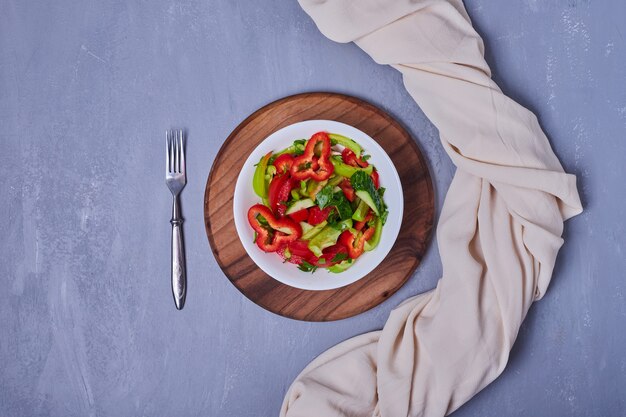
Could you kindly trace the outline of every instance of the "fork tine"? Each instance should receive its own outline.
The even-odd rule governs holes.
[[[179,174],[180,170],[179,171],[180,164],[180,156],[178,143],[176,131],[174,131],[174,137],[173,139],[175,152],[174,165],[174,171]]]
[[[181,169],[180,171],[184,176],[185,172],[185,163],[184,136],[184,132],[181,130],[179,130],[180,138],[180,146],[181,154],[180,167]]]
[[[173,133],[170,129],[170,157],[171,161],[170,168],[170,173],[174,173],[175,171],[175,166],[176,162],[175,157],[175,146],[173,138]]]
[[[174,151],[173,134],[171,128],[169,131],[169,156],[170,160],[169,171],[171,175],[174,171],[175,157]]]
[[[170,129],[170,145],[169,149],[170,163],[169,170],[170,174],[174,172],[175,161],[174,156],[175,158],[174,151],[174,147],[172,131]]]
[[[170,160],[170,131],[166,129],[166,173],[167,175],[170,171],[170,165],[171,167]]]

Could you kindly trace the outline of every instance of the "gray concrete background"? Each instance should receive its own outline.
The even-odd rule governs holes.
[[[351,336],[382,327],[391,309],[406,297],[434,287],[441,270],[435,241],[415,276],[388,301],[363,315],[335,323],[301,323],[270,314],[245,299],[225,278],[209,251],[202,218],[203,189],[214,157],[227,134],[252,111],[277,98],[298,92],[324,90],[357,95],[386,109],[410,129],[426,154],[435,181],[439,209],[454,169],[438,143],[437,132],[405,92],[397,72],[374,63],[354,45],[335,44],[324,38],[294,1],[166,1],[0,0],[0,301],[0,416],[276,416],[285,390],[303,366],[328,347]],[[566,239],[549,293],[531,309],[504,374],[454,416],[626,416],[625,168],[626,160],[626,3],[620,0],[527,0],[521,1],[467,0],[467,7],[486,43],[489,62],[503,90],[536,112],[566,169],[578,175],[585,213],[567,223]],[[183,196],[190,296],[183,312],[175,312],[169,285],[170,196],[163,181],[163,131],[172,125],[188,128],[188,184]]]

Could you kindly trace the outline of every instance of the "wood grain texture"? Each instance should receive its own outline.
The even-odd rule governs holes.
[[[353,97],[330,93],[306,93],[280,99],[258,110],[241,123],[226,140],[215,159],[205,190],[204,209],[206,231],[215,258],[227,277],[246,297],[262,307],[277,314],[299,320],[316,321],[338,320],[356,315],[378,305],[401,287],[417,268],[429,242],[434,220],[434,198],[431,180],[427,166],[416,143],[401,125],[383,111],[368,103]],[[258,268],[246,253],[238,238],[233,219],[233,196],[237,176],[250,152],[271,133],[290,124],[311,119],[336,120],[353,126],[365,132],[377,141],[391,157],[401,179],[404,195],[404,212],[401,231],[395,244],[386,259],[372,272],[357,282],[339,289],[320,291],[301,290],[283,284],[273,279]]]

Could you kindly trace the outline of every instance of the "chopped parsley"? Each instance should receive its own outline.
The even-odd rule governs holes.
[[[334,194],[332,186],[326,185],[317,193],[316,198],[316,203],[320,209],[323,209],[331,204]]]
[[[316,196],[316,204],[322,209],[329,206],[334,206],[337,210],[340,219],[343,220],[351,218],[353,211],[349,202],[342,191],[333,192],[333,186],[325,185]]]
[[[309,272],[313,273],[316,271],[318,267],[306,261],[302,261],[298,268],[302,271],[305,272]]]
[[[337,263],[342,261],[348,258],[348,257],[347,253],[341,252],[337,253],[331,260],[332,263]]]

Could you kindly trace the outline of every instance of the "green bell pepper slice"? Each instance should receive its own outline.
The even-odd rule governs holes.
[[[353,265],[353,261],[352,259],[348,259],[336,264],[331,266],[327,268],[329,272],[334,273],[340,273],[346,270],[352,266]]]
[[[343,146],[352,150],[355,154],[357,158],[360,158],[362,151],[362,149],[360,145],[352,139],[342,135],[333,133],[328,133],[332,144],[339,144]]]
[[[344,177],[340,175],[334,175],[329,179],[327,185],[329,185],[332,187],[338,186],[344,179]]]
[[[268,195],[267,194],[266,178],[265,178],[269,160],[272,155],[272,151],[263,156],[257,165],[253,177],[253,188],[255,192],[259,197],[263,199],[267,199]]]
[[[330,157],[331,162],[334,167],[334,171],[335,173],[344,177],[349,178],[355,173],[359,171],[362,171],[369,175],[373,172],[373,165],[369,165],[368,167],[364,168],[359,168],[348,165],[343,162],[340,156],[336,155]]]
[[[271,165],[276,159],[276,158],[284,154],[289,154],[298,155],[303,153],[305,147],[306,139],[298,139],[290,146],[274,154],[271,158],[269,162]]]
[[[383,223],[381,217],[376,217],[375,224],[375,228],[374,235],[370,239],[370,240],[365,242],[364,247],[365,251],[370,251],[377,247],[380,241],[382,233]]]

